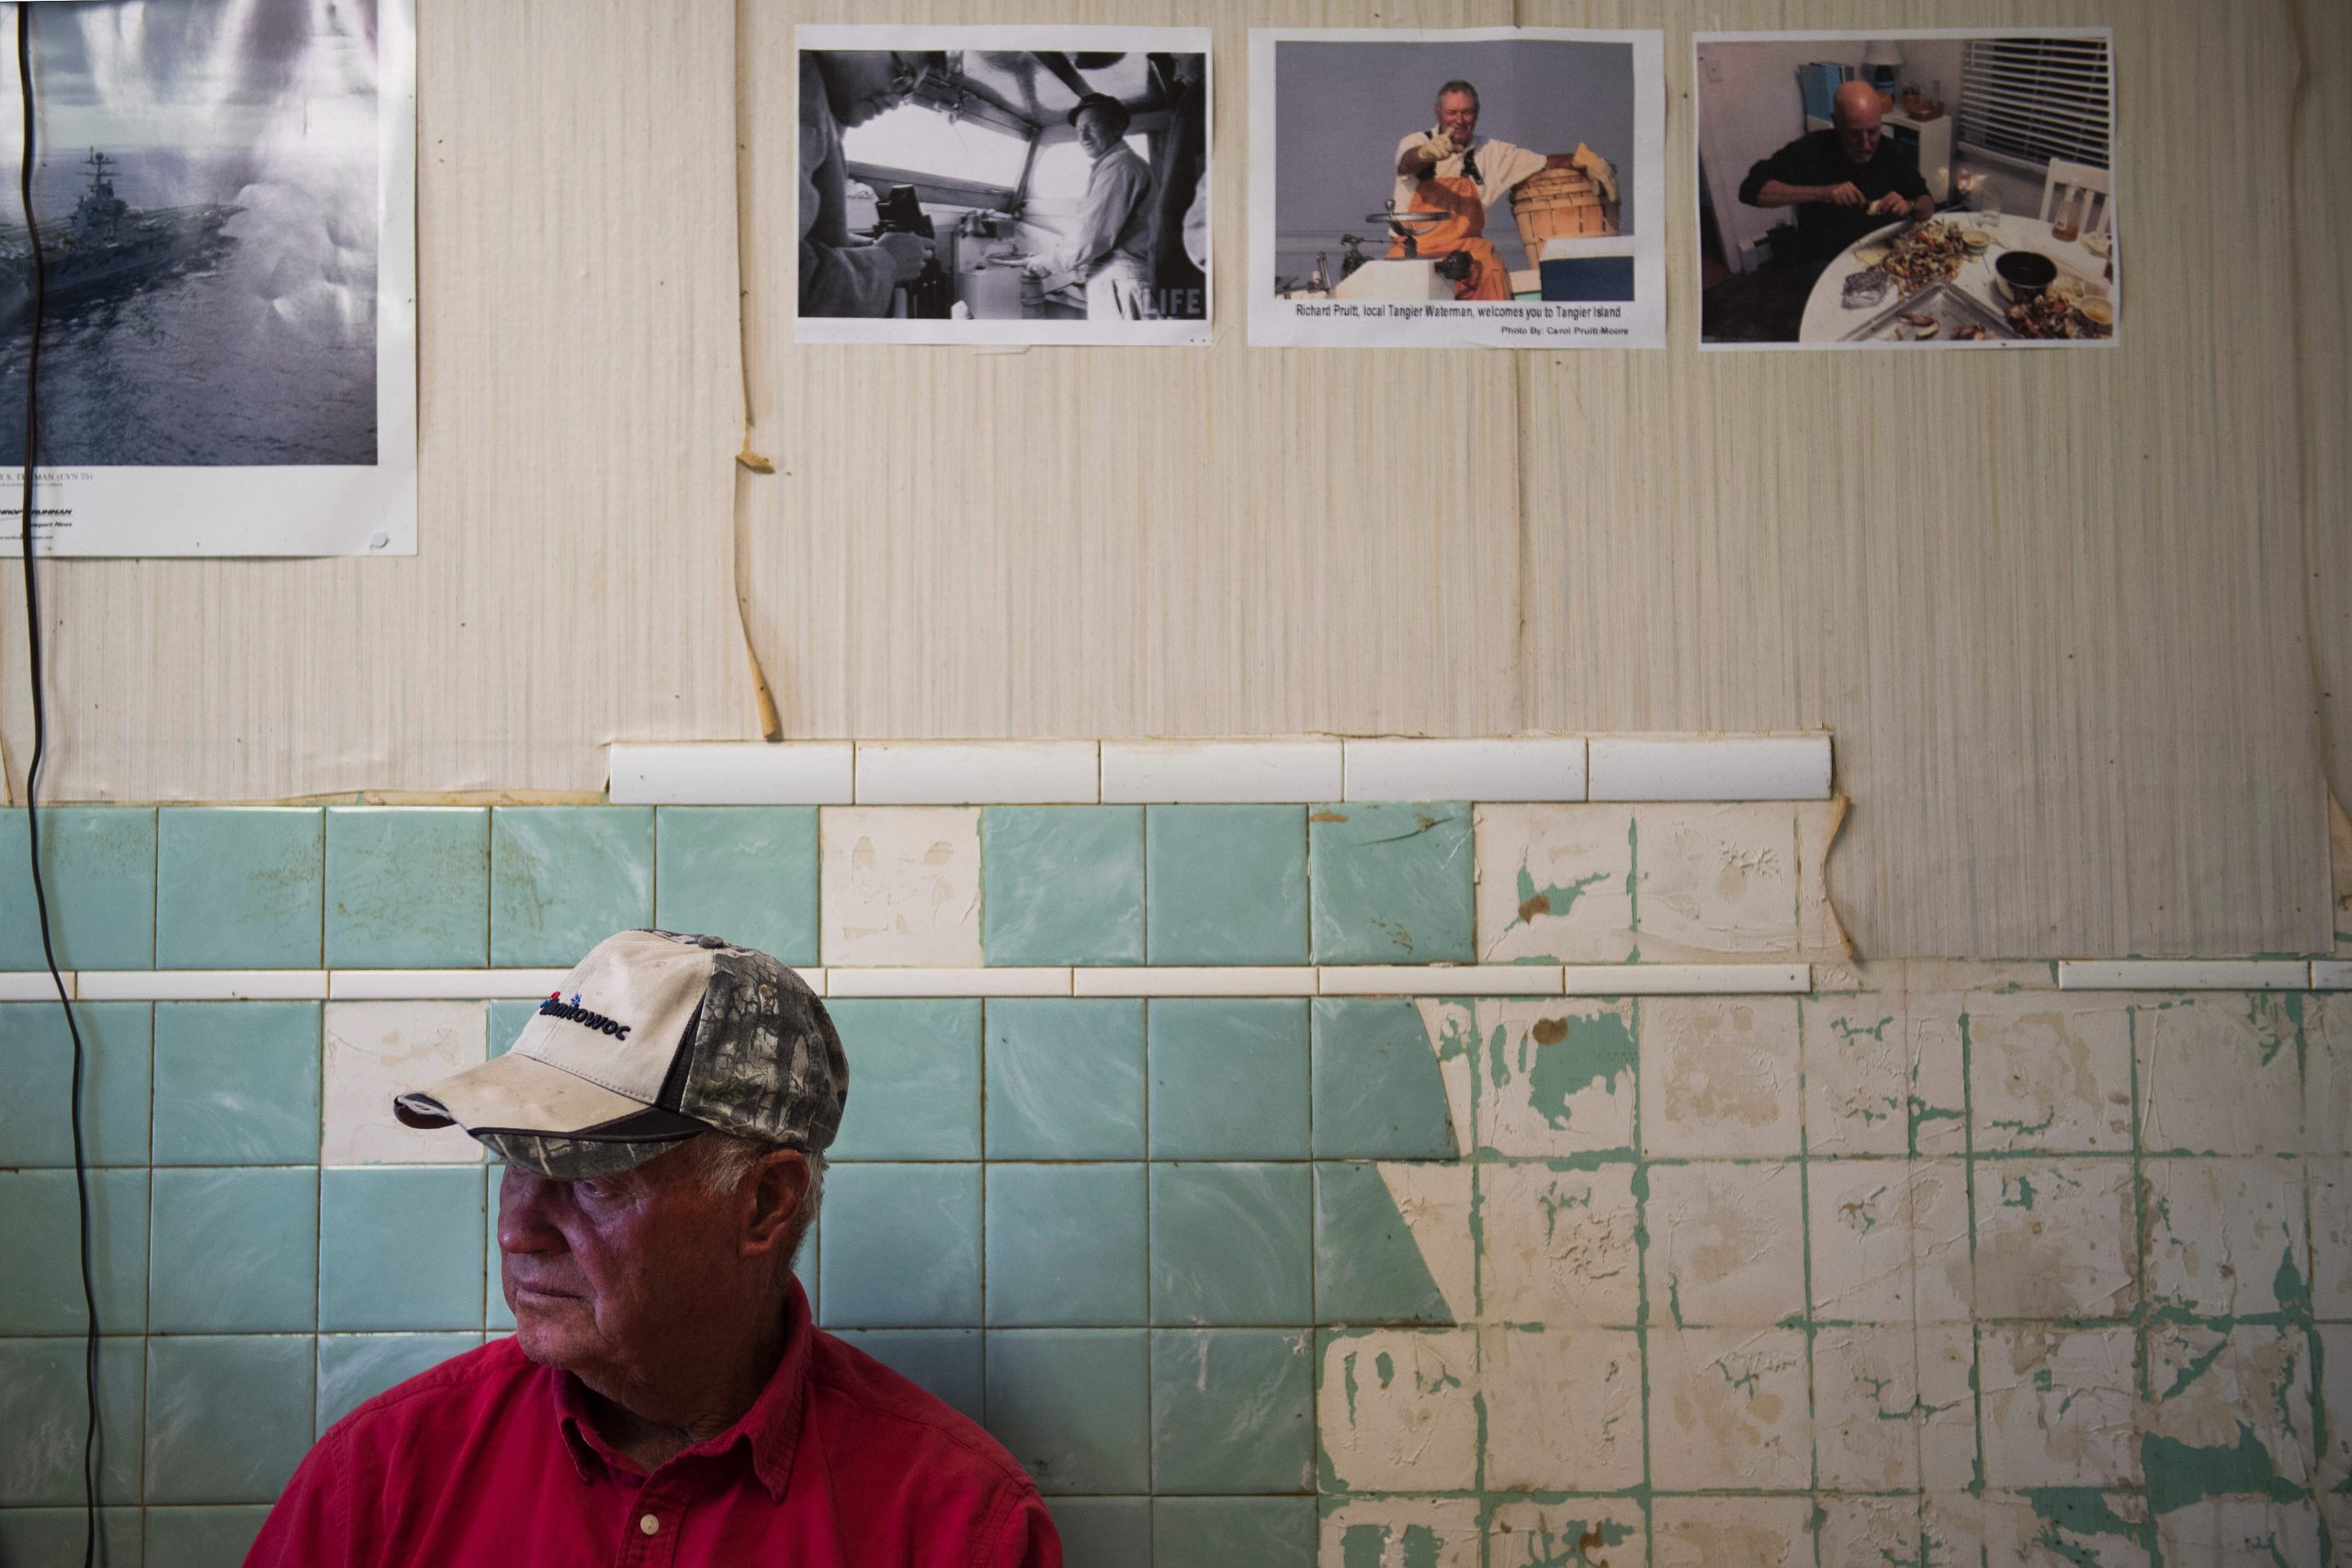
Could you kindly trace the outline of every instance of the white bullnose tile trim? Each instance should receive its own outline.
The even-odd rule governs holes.
[[[1278,804],[1327,802],[1340,799],[1344,783],[1342,743],[1337,739],[1170,741],[1106,741],[1102,744],[1101,799],[1107,803],[1185,803]]]
[[[533,998],[544,997],[560,987],[568,973],[565,969],[462,969],[335,970],[329,973],[328,997],[335,1000],[444,999],[458,1000]]]
[[[2316,960],[2311,964],[2311,988],[2314,990],[2352,990],[2352,960]]]
[[[609,750],[609,799],[616,805],[845,805],[853,801],[854,746],[850,741],[672,743],[668,744],[613,744]]]
[[[82,1000],[209,1000],[266,999],[325,1000],[328,995],[328,973],[323,970],[236,971],[80,971],[75,994]]]
[[[1072,971],[1072,994],[1079,997],[1114,998],[1159,997],[1310,997],[1317,994],[1317,973],[1312,966],[1086,967]]]
[[[1557,965],[1496,964],[1492,965],[1331,965],[1318,969],[1319,993],[1328,996],[1558,996],[1562,994],[1561,968]]]
[[[2098,960],[2059,962],[2058,983],[2060,990],[2297,990],[2308,987],[2312,982],[2312,964],[2303,960]]]
[[[1695,802],[1822,799],[1830,795],[1832,762],[1830,737],[1824,735],[1655,738],[1592,738],[1589,742],[1589,798],[1594,801],[1690,801]]]
[[[1806,993],[1812,989],[1810,964],[1663,964],[1569,965],[1565,969],[1564,990],[1570,996],[1734,995]]]
[[[1100,748],[1090,741],[860,742],[855,747],[855,798],[862,805],[1092,804],[1100,798]]]
[[[1071,969],[1061,967],[931,968],[835,967],[828,969],[826,995],[831,998],[919,998],[1067,997],[1071,995]]]
[[[56,1001],[56,989],[47,970],[29,971],[0,971],[0,1002],[28,1001]],[[69,998],[76,995],[77,974],[73,971],[61,971]]]
[[[1368,801],[1463,800],[1502,803],[1584,801],[1587,788],[1587,743],[1583,738],[1514,738],[1471,739],[1358,739],[1343,740],[1345,799]]]

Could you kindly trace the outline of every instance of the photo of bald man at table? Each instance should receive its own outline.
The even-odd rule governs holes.
[[[1818,34],[1701,35],[1696,43],[1702,346],[1987,346],[2113,343],[2120,306],[2112,141],[2110,43],[2104,30],[2049,30],[2028,36],[1909,31],[1868,38]]]

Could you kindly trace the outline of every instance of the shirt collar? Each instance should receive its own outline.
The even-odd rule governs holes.
[[[781,1502],[786,1491],[805,1413],[814,1331],[806,1294],[796,1276],[790,1282],[787,1301],[785,1351],[767,1384],[744,1416],[724,1432],[682,1451],[671,1462],[689,1457],[720,1457],[740,1444],[748,1446],[752,1471],[772,1502]],[[590,1416],[584,1385],[570,1371],[549,1371],[550,1390],[561,1436],[583,1483],[594,1481],[597,1468],[628,1469],[631,1462],[604,1440]]]

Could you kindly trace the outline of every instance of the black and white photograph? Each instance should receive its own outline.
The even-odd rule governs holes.
[[[413,29],[403,0],[98,0],[30,6],[30,54],[38,111],[30,229],[15,186],[23,146],[13,107],[0,145],[10,176],[0,219],[0,459],[9,547],[17,547],[27,360],[38,302],[40,333],[36,535],[43,552],[95,554],[406,554],[414,551]],[[12,85],[17,67],[13,27],[0,51]]]
[[[1251,35],[1250,343],[1268,346],[1663,346],[1664,332],[1662,35],[1654,31],[1495,29],[1253,29]]]
[[[1878,34],[1700,34],[1695,42],[1702,346],[1705,347],[1914,348],[2104,345],[2116,342],[2120,312],[2111,38],[2106,29],[2041,29],[2030,34],[1946,29]]]
[[[1201,28],[829,27],[798,28],[797,342],[969,344],[1204,344],[1210,339],[1210,86],[1208,33]]]

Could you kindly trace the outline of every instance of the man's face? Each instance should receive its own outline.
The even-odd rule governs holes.
[[[1874,155],[1882,136],[1883,114],[1874,102],[1866,107],[1850,107],[1841,103],[1835,117],[1836,127],[1842,149],[1849,161],[1857,166],[1868,164]]]
[[[1478,101],[1474,95],[1459,92],[1441,95],[1436,104],[1438,124],[1458,146],[1468,146],[1473,139],[1479,114]]]
[[[1100,107],[1080,111],[1077,122],[1078,139],[1090,158],[1098,160],[1121,140],[1114,126],[1112,114]]]
[[[827,97],[838,122],[844,127],[859,126],[903,102],[906,96],[901,85],[905,75],[895,55],[888,51],[828,51],[820,57],[827,85]]]
[[[660,1383],[665,1367],[695,1353],[709,1329],[729,1323],[744,1278],[744,1205],[739,1196],[714,1196],[706,1190],[692,1154],[680,1148],[608,1179],[556,1181],[510,1164],[502,1180],[497,1234],[503,1295],[515,1319],[519,1347],[534,1362],[573,1371],[600,1391],[637,1383]]]

